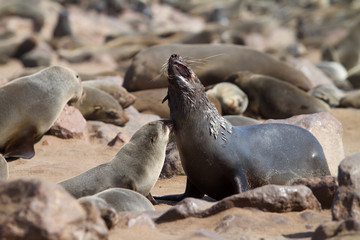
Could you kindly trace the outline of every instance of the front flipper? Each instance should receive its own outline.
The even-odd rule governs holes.
[[[23,133],[22,136],[19,136],[15,139],[11,139],[13,140],[9,141],[5,148],[4,155],[3,155],[5,159],[9,160],[14,160],[18,158],[30,159],[31,158],[35,155],[34,146],[34,131],[28,130]]]
[[[205,194],[201,192],[189,181],[188,177],[187,180],[185,192],[186,193],[180,194],[170,195],[158,196],[154,196],[153,195],[154,199],[159,200],[176,201],[180,201],[187,197],[200,198],[202,198],[204,195]]]

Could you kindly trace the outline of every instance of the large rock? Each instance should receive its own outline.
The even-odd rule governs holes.
[[[79,110],[74,107],[66,105],[65,107],[56,121],[50,129],[49,132],[50,134],[58,137],[67,139],[72,138],[88,140],[88,132],[85,118],[82,115]]]
[[[299,126],[311,132],[317,139],[320,143],[324,151],[324,153],[328,163],[331,175],[336,176],[338,167],[341,161],[344,157],[344,149],[343,145],[342,136],[343,129],[341,123],[329,113],[325,112],[319,112],[321,113],[298,115],[287,119],[277,120],[268,120],[264,123],[280,123],[291,124]]]
[[[360,239],[360,220],[352,219],[348,219],[346,220],[329,222],[321,225],[317,228],[312,236],[311,240],[339,239],[354,240],[356,240]]]
[[[330,209],[335,195],[335,193],[338,187],[338,184],[335,177],[333,176],[325,176],[325,177],[303,178],[298,179],[293,182],[292,185],[304,185],[311,189],[314,195],[318,200],[321,204],[323,209]]]
[[[0,239],[26,239],[30,240],[34,239],[49,239],[53,240],[58,239],[103,239],[107,237],[108,230],[105,224],[95,206],[90,206],[84,208],[68,193],[63,188],[56,184],[51,182],[39,179],[19,179],[6,182],[0,182]]]
[[[236,207],[242,208],[249,207],[258,209],[263,211],[274,212],[279,212],[302,211],[307,209],[320,210],[322,207],[310,189],[304,186],[289,186],[267,185],[249,191],[227,197],[220,201],[216,202],[216,204],[207,203],[201,200],[188,198],[185,199],[175,206],[171,208],[156,219],[156,223],[160,223],[179,220],[189,217],[194,217],[201,218],[211,216],[219,213],[231,208]]]
[[[341,220],[351,218],[360,218],[360,153],[359,153],[346,157],[341,163],[339,167],[338,179],[339,187],[335,195],[332,208],[332,214],[333,220]]]

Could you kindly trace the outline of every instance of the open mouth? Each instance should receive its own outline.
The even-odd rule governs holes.
[[[177,70],[183,77],[188,78],[190,77],[190,72],[187,67],[177,62],[175,62],[174,65]]]

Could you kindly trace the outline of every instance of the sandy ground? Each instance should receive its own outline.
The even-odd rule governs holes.
[[[271,214],[254,210],[236,209],[231,209],[222,213],[212,217],[204,219],[195,219],[191,218],[174,223],[169,223],[158,225],[156,230],[146,226],[137,226],[130,229],[117,228],[111,232],[110,239],[117,239],[116,236],[124,236],[124,239],[134,239],[145,235],[152,236],[147,239],[170,239],[174,236],[189,238],[188,234],[197,230],[197,234],[203,235],[212,234],[206,231],[215,231],[228,238],[236,239],[240,232],[246,236],[256,237],[265,236],[281,236],[288,235],[295,239],[298,237],[302,239],[307,239],[315,229],[317,225],[324,221],[331,219],[331,215],[329,210],[322,212],[318,218],[318,222],[314,223],[311,227],[305,227],[310,223],[304,223],[303,213]],[[117,152],[121,146],[109,147],[105,144],[72,139],[68,140],[61,139],[53,136],[45,135],[35,146],[36,156],[30,160],[20,159],[16,160],[9,163],[9,169],[10,179],[15,179],[21,177],[39,177],[44,178],[50,181],[57,182],[73,176],[102,163],[109,161]],[[333,109],[332,113],[343,125],[343,141],[346,156],[359,152],[360,148],[360,110],[350,109]],[[179,176],[169,179],[158,181],[152,191],[153,195],[162,195],[167,194],[182,193],[185,188],[186,176]],[[230,228],[225,231],[222,222],[230,214],[236,216],[236,224],[242,227],[236,231]],[[273,225],[265,220],[269,218],[285,218],[282,224],[276,224],[276,220],[272,220]],[[154,207],[158,210],[170,209],[171,205],[162,203]],[[254,224],[259,224],[263,227],[254,228]],[[300,233],[304,235],[292,235]]]

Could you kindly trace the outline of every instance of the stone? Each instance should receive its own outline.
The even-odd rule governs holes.
[[[290,58],[292,59],[287,59],[287,63],[303,73],[310,80],[312,87],[315,87],[321,84],[330,84],[334,85],[334,84],[330,78],[328,77],[319,69],[312,63],[308,60],[306,59],[296,58]]]
[[[163,167],[160,176],[161,179],[168,178],[170,178],[176,175],[185,175],[181,162],[178,149],[175,141],[173,137],[169,142],[166,148],[166,155]]]
[[[49,134],[62,138],[67,139],[72,138],[86,140],[90,137],[87,129],[86,121],[78,109],[74,107],[66,105],[58,118],[49,131]]]
[[[121,127],[114,125],[115,124],[106,123],[99,121],[94,121],[90,120],[86,122],[89,133],[90,139],[93,140],[98,140],[101,142],[109,143],[121,130]],[[127,142],[131,139],[129,138],[125,138],[124,137],[123,142]]]
[[[44,42],[39,42],[39,44],[33,49],[29,52],[28,52],[21,57],[21,61],[25,67],[47,67],[51,65],[52,60],[55,56],[55,54],[49,45]]]
[[[332,207],[332,216],[333,220],[344,220],[350,218],[360,218],[360,153],[358,153],[347,157],[343,160],[339,166],[338,180],[339,186],[334,199]]]
[[[265,123],[280,123],[291,124],[299,126],[311,132],[317,139],[320,143],[322,147],[329,166],[330,172],[332,176],[337,176],[337,170],[340,163],[344,157],[344,148],[342,139],[342,135],[343,131],[342,124],[334,117],[330,113],[324,112],[319,113],[298,115],[287,119],[275,120],[271,119],[264,122]]]
[[[293,181],[291,185],[304,185],[307,187],[311,189],[314,195],[321,204],[322,208],[325,209],[329,209],[331,208],[335,193],[338,187],[338,184],[335,177],[333,176],[325,176],[325,177],[303,178],[297,179]]]
[[[54,183],[41,179],[18,179],[13,181],[0,182],[0,222],[0,239],[60,239],[105,239],[107,235],[108,230],[105,224],[95,206],[83,208],[75,199],[60,186]]]
[[[119,215],[119,221],[117,225],[117,227],[124,228],[130,228],[136,226],[147,226],[151,228],[152,229],[156,229],[155,223],[154,222],[149,214],[145,213],[135,212],[121,212],[123,213]]]
[[[207,202],[203,200],[191,198],[186,198],[173,207],[171,208],[155,219],[156,224],[173,221],[190,217],[203,218],[211,216],[235,207],[242,208],[253,208],[267,212],[279,212],[277,213],[296,211],[302,211],[307,209],[314,210],[320,210],[321,206],[319,202],[308,187],[304,186],[290,186],[266,185],[261,187],[238,194],[227,197],[215,203]]]
[[[355,240],[360,239],[360,220],[350,218],[350,219],[339,221],[334,221],[325,223],[321,225],[317,228],[312,236],[312,240],[338,239]]]

